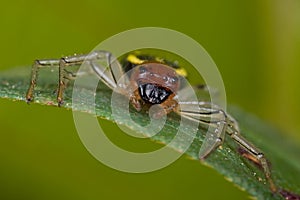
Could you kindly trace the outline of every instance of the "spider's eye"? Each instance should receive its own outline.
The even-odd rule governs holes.
[[[146,72],[147,70],[144,66],[140,66],[139,69],[139,71],[141,74]]]
[[[170,77],[170,81],[173,85],[174,84],[178,82],[178,77],[172,77],[171,79]]]

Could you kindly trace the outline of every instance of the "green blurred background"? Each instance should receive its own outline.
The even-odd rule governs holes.
[[[104,39],[127,29],[146,26],[157,26],[177,30],[197,40],[209,53],[216,63],[223,77],[227,93],[228,103],[239,106],[281,129],[290,137],[300,141],[299,105],[300,99],[299,87],[300,61],[300,2],[296,0],[272,0],[191,1],[120,1],[113,0],[105,1],[87,0],[83,2],[75,1],[61,1],[14,0],[1,2],[0,13],[0,36],[1,52],[0,71],[18,66],[30,66],[33,60],[39,58],[53,58],[71,54],[88,52]],[[235,187],[216,172],[184,157],[162,170],[147,174],[128,174],[116,171],[106,167],[94,159],[81,144],[73,124],[72,113],[63,109],[34,105],[28,106],[22,102],[13,102],[6,100],[0,100],[0,158],[0,199],[100,199],[104,198],[125,199],[165,199],[218,198],[245,199],[248,195]],[[112,126],[110,122],[102,121],[105,125]],[[159,144],[148,143],[154,146]]]

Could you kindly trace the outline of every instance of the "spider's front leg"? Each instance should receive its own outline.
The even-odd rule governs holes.
[[[213,125],[213,133],[208,132],[204,142],[203,143],[199,154],[199,158],[202,159],[209,155],[212,151],[223,143],[224,139],[226,133],[230,135],[232,139],[240,145],[244,149],[247,156],[250,160],[258,164],[262,167],[264,174],[269,184],[271,192],[276,192],[277,188],[273,181],[271,177],[271,171],[269,166],[268,161],[262,152],[256,147],[248,141],[241,135],[237,122],[229,115],[216,106],[210,103],[200,102],[180,102],[181,109],[179,112],[185,117],[189,118],[193,120],[197,120],[202,123],[209,125],[211,128]],[[192,105],[200,105],[197,109]]]
[[[179,102],[180,107],[177,112],[183,116],[192,120],[195,120],[201,123],[209,126],[207,134],[199,152],[199,158],[204,159],[214,150],[221,145],[224,141],[227,128],[228,125],[227,120],[227,116],[224,111],[213,104],[209,102],[202,102],[194,101],[190,102]]]
[[[67,68],[71,66],[79,66],[86,61],[89,66],[91,70],[83,74],[95,73],[106,85],[112,89],[117,88],[117,82],[124,73],[122,68],[118,61],[113,56],[110,52],[104,51],[95,51],[91,53],[83,55],[76,55],[68,57],[64,57],[60,59],[36,60],[32,67],[31,79],[29,88],[26,95],[26,100],[28,103],[32,101],[34,97],[34,89],[36,85],[38,76],[38,72],[40,68],[58,66],[59,68],[59,78],[57,94],[57,102],[60,107],[63,103],[63,96],[67,83],[70,79],[74,79],[79,74],[68,71]],[[126,83],[126,77],[124,81]]]
[[[38,72],[40,68],[49,67],[58,66],[59,62],[59,60],[57,59],[46,59],[42,60],[35,60],[32,66],[31,76],[30,83],[29,87],[26,94],[26,102],[29,103],[32,101],[33,101],[34,95],[34,89],[36,85],[38,77]]]
[[[78,56],[66,57],[59,59],[50,59],[36,60],[33,65],[32,67],[31,78],[30,84],[26,95],[26,99],[27,103],[29,103],[33,101],[34,97],[34,90],[37,83],[38,77],[38,73],[40,69],[48,67],[59,67],[59,80],[57,92],[57,97],[58,105],[60,106],[63,102],[63,92],[65,88],[68,81],[68,80],[72,79],[76,77],[76,73],[72,73],[64,69],[68,66],[74,65],[78,65],[82,64],[82,63],[86,57],[86,56],[82,55],[84,56]]]
[[[273,181],[272,177],[271,176],[271,172],[267,158],[264,156],[263,152],[256,147],[251,143],[244,138],[240,133],[237,123],[234,119],[229,116],[228,117],[228,127],[227,132],[231,137],[235,141],[242,147],[244,151],[243,151],[242,155],[248,158],[248,159],[262,167],[265,176],[269,184],[270,188],[270,189],[273,193],[277,192],[277,188]]]
[[[66,68],[70,66],[78,66],[82,64],[86,59],[89,59],[89,55],[76,55],[74,56],[68,57],[64,57],[59,60],[59,77],[57,94],[57,98],[58,106],[60,106],[63,104],[63,100],[64,90],[65,90],[67,86],[67,82],[71,79],[76,78],[76,73],[72,73],[67,70]]]

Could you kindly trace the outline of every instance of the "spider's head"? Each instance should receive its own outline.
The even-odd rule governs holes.
[[[143,84],[151,83],[152,84],[158,85],[162,87],[168,88],[170,90],[174,92],[177,92],[179,88],[180,84],[179,77],[175,70],[175,69],[172,68],[164,64],[158,63],[145,63],[136,67],[134,72],[131,77],[131,79],[132,79],[138,83],[138,85]]]
[[[145,63],[136,67],[131,77],[131,81],[133,81],[137,84],[139,91],[141,97],[145,102],[153,104],[159,104],[166,100],[169,95],[177,92],[180,86],[180,80],[178,75],[174,69],[164,64],[160,63],[152,63],[148,62],[150,63]]]

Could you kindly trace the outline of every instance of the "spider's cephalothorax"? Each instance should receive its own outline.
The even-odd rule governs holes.
[[[132,88],[136,88],[134,92],[132,98],[136,100],[133,102],[138,102],[142,101],[142,103],[149,104],[157,104],[166,105],[170,107],[174,107],[174,103],[173,98],[176,94],[179,88],[180,84],[180,80],[178,75],[174,69],[164,64],[160,63],[151,62],[147,62],[134,68],[130,76],[130,84]],[[140,105],[136,105],[138,109],[139,109]]]

